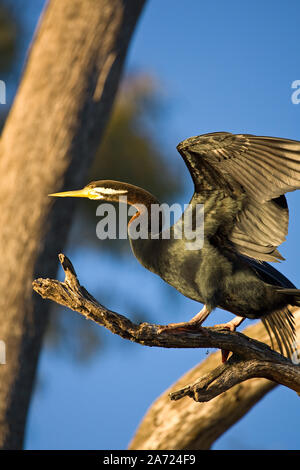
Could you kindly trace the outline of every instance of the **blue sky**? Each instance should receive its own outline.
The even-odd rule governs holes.
[[[181,165],[186,187],[182,202],[187,202],[192,189],[188,173],[175,149],[179,141],[190,136],[215,131],[241,132],[284,137],[300,140],[300,105],[291,104],[292,82],[300,78],[299,54],[300,34],[299,23],[300,5],[298,1],[258,0],[235,1],[149,0],[135,34],[127,61],[127,70],[137,69],[152,73],[161,84],[170,105],[165,117],[163,138],[158,137],[170,156],[170,164]],[[26,449],[90,449],[125,449],[136,427],[152,401],[173,382],[205,356],[206,351],[176,351],[148,348],[125,342],[107,332],[103,332],[105,347],[87,363],[78,364],[75,359],[61,357],[52,349],[44,348],[39,365],[39,384],[31,405],[26,437]],[[97,282],[107,291],[108,306],[121,312],[124,308],[122,289],[134,290],[137,303],[147,304],[153,323],[188,319],[199,310],[199,305],[178,294],[170,307],[170,287],[140,266],[134,258],[118,262],[110,257],[79,251],[71,254],[82,283],[92,292],[97,290]],[[215,449],[253,448],[266,449],[300,449],[299,425],[300,409],[299,397],[293,392],[278,386],[214,444]],[[299,192],[288,195],[291,216],[289,237],[280,250],[288,260],[277,267],[295,283],[300,284],[298,237],[300,227]],[[43,1],[27,1],[22,12],[28,42],[31,36]],[[216,310],[206,323],[213,324],[230,318],[229,314]],[[116,394],[120,381],[124,382],[122,395]],[[98,270],[98,279],[91,279],[90,270]],[[24,0],[16,0],[14,6],[24,6]],[[115,285],[120,287],[120,295],[115,296]],[[105,280],[100,276],[102,271],[107,271]]]

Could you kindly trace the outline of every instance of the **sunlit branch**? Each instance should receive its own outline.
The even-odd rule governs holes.
[[[217,348],[232,351],[233,355],[225,364],[221,364],[211,372],[198,380],[193,384],[171,394],[170,399],[177,400],[187,395],[198,401],[208,401],[237,384],[250,378],[263,377],[284,385],[294,390],[300,394],[300,367],[270,348],[268,345],[248,337],[242,333],[232,332],[216,327],[203,328],[193,331],[181,331],[180,333],[160,331],[162,325],[158,325],[146,323],[136,324],[123,315],[114,312],[101,305],[79,282],[73,266],[69,259],[61,253],[59,257],[65,276],[64,283],[57,280],[39,278],[33,282],[33,289],[44,298],[48,299],[67,307],[81,314],[123,338],[143,345],[168,348]]]

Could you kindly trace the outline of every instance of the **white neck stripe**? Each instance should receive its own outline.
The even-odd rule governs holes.
[[[97,193],[103,194],[104,195],[125,194],[129,191],[125,190],[118,190],[110,188],[98,187],[92,189]]]

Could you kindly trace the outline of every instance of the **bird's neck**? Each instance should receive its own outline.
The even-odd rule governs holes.
[[[136,209],[137,211],[130,220],[128,224],[128,233],[131,246],[134,255],[142,265],[151,271],[156,272],[156,266],[155,262],[156,258],[156,252],[158,248],[159,240],[152,236],[155,234],[160,234],[162,221],[159,214],[159,218],[153,217],[160,205],[159,201],[150,193],[140,188],[135,188],[135,190],[129,193],[127,197],[128,203]]]
[[[148,238],[148,234],[156,230],[159,232],[161,227],[161,222],[157,223],[153,216],[157,211],[153,210],[159,207],[160,204],[156,197],[155,197],[150,193],[138,187],[133,187],[130,192],[128,192],[127,198],[128,204],[134,207],[137,211],[130,220],[128,224],[128,228],[129,238],[134,238],[140,230],[144,236]]]

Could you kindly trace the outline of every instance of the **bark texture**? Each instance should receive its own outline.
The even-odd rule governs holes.
[[[54,275],[57,267],[57,253],[62,249],[71,220],[73,202],[68,200],[66,204],[54,204],[46,195],[64,188],[83,186],[88,168],[98,145],[114,99],[128,45],[137,20],[143,8],[144,0],[51,0],[43,15],[28,58],[19,90],[3,131],[0,144],[0,249],[1,253],[0,282],[0,339],[6,343],[6,365],[0,365],[0,448],[15,449],[22,447],[25,422],[41,343],[46,324],[49,305],[37,295],[33,297],[31,284],[36,273]]]

